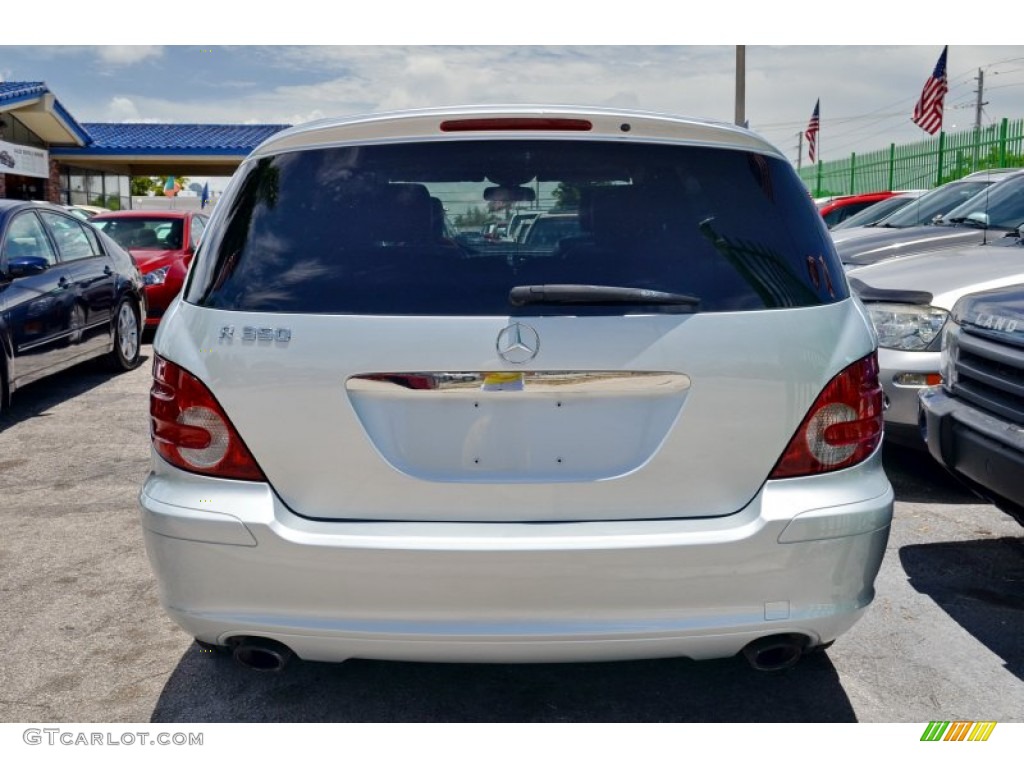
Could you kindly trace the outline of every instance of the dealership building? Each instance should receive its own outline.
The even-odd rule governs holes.
[[[161,124],[157,123],[79,123],[42,82],[0,82],[0,198],[50,201],[59,204],[94,205],[114,209],[131,208],[129,179],[133,176],[230,176],[242,161],[264,139],[290,126],[278,125]]]

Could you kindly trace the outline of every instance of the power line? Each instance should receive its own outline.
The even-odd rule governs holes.
[[[1015,58],[1006,59],[995,62],[989,64],[981,65],[985,67],[995,66],[999,64],[1017,61],[1024,61],[1024,57],[1013,57]]]
[[[1013,83],[1005,84],[991,87],[987,89],[988,91],[1011,87],[1016,87],[1024,85],[1024,81],[1020,81]]]
[[[798,128],[806,125],[806,121],[800,121],[796,122],[769,123],[758,125],[759,130],[773,129],[777,128],[781,129],[785,128],[792,129]],[[841,117],[832,117],[828,118],[829,124],[841,124],[854,121],[868,119],[873,116],[873,113],[865,113],[865,115]],[[886,117],[899,116],[904,114],[904,112],[884,114],[880,117]]]
[[[839,152],[846,148],[851,147],[861,142],[889,132],[896,126],[885,126],[879,130],[865,136],[859,137],[855,140],[847,142],[838,146],[832,145],[830,142],[829,147],[830,153]],[[877,150],[867,150],[870,151],[878,151]]]
[[[857,127],[846,131],[830,132],[829,136],[832,140],[844,138],[874,127],[882,123],[890,123],[895,126],[898,119],[907,119],[907,113],[900,113],[897,115],[886,116],[866,125]]]

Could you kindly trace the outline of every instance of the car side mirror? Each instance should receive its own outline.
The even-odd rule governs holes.
[[[50,267],[49,262],[44,257],[32,256],[21,256],[8,259],[7,274],[12,278],[19,278],[43,273]]]

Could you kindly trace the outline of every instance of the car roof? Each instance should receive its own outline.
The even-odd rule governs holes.
[[[62,206],[43,201],[7,199],[0,199],[0,219],[5,219],[19,211],[24,210],[39,210],[55,212],[74,220],[80,222],[82,221],[74,217]]]
[[[833,198],[829,201],[818,204],[819,211],[822,215],[826,215],[832,211],[847,206],[861,204],[865,202],[878,202],[896,196],[897,193],[889,191],[875,191],[877,192],[863,193]]]
[[[998,168],[994,169],[988,169],[974,172],[958,180],[975,180],[989,178],[995,176],[1001,177],[1011,175],[1022,172],[1023,168]]]
[[[680,141],[699,145],[752,150],[786,159],[778,149],[756,133],[728,123],[649,112],[595,107],[543,105],[485,105],[410,110],[319,120],[281,131],[260,144],[250,156],[255,157],[351,142],[397,141],[443,139],[512,138],[532,139],[545,138],[660,140]],[[589,130],[560,130],[556,128],[500,129],[487,128],[450,130],[441,127],[446,121],[501,118],[568,119],[587,120],[592,124]]]
[[[148,210],[125,210],[121,211],[111,211],[104,213],[98,214],[91,220],[104,220],[114,218],[143,218],[152,219],[156,218],[177,219],[184,219],[189,213],[195,213],[190,211]]]
[[[0,199],[0,210],[8,210],[23,206],[54,210],[64,212],[64,207],[44,201],[9,199]]]

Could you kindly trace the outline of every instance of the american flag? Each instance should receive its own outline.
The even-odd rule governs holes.
[[[915,107],[912,120],[916,124],[929,134],[933,134],[940,130],[942,126],[944,96],[948,92],[947,73],[947,56],[948,46],[945,46],[933,72],[926,82],[920,98]]]
[[[808,141],[809,160],[813,163],[816,159],[816,148],[817,136],[820,125],[820,114],[819,116],[820,98],[816,104],[807,128],[805,132],[805,136]]]

